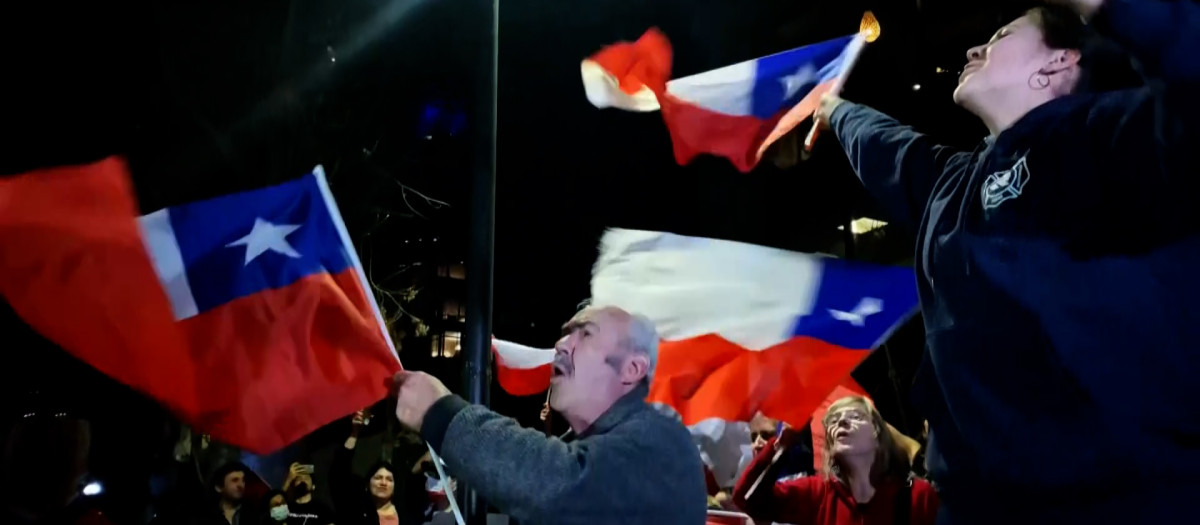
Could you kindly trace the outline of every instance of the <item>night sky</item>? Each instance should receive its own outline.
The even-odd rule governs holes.
[[[3,16],[5,89],[0,114],[8,131],[0,173],[12,174],[41,166],[87,161],[114,154],[129,156],[142,209],[148,211],[176,203],[282,182],[323,164],[362,256],[376,278],[419,258],[435,236],[446,254],[465,253],[475,92],[486,87],[474,81],[482,41],[479,15],[487,2],[390,0],[228,1],[153,2],[140,0],[65,7],[40,3],[7,8]],[[675,46],[674,76],[683,76],[854,32],[863,11],[872,8],[882,25],[882,38],[867,49],[844,93],[956,145],[971,147],[985,131],[949,101],[968,46],[980,43],[1029,5],[1013,1],[712,0],[588,1],[505,0],[502,4],[495,287],[495,333],[523,343],[548,347],[587,292],[597,239],[604,227],[631,227],[750,242],[796,250],[825,250],[847,218],[874,212],[832,138],[822,142],[812,160],[782,170],[767,162],[750,174],[740,174],[722,159],[702,158],[686,168],[675,165],[660,116],[594,109],[584,98],[578,62],[606,44],[636,38],[650,26],[660,27]],[[921,358],[920,321],[900,332],[893,344],[901,385]],[[896,397],[880,352],[859,378],[873,395]],[[35,362],[9,390],[39,382],[55,384],[54,372]],[[895,401],[881,400],[885,415],[898,424]],[[518,405],[527,420],[536,400]],[[449,205],[432,206],[415,192]],[[920,422],[905,424],[915,434]]]

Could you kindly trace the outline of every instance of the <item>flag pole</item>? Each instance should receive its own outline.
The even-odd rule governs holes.
[[[466,262],[466,307],[463,345],[464,355],[463,381],[465,398],[471,403],[489,406],[493,286],[497,112],[498,98],[499,0],[481,0],[475,4],[484,23],[485,32],[476,69],[477,99],[476,97],[470,205],[470,228],[468,252]],[[463,509],[468,525],[484,525],[487,519],[487,505],[478,494],[463,483]]]
[[[355,270],[361,287],[371,308],[385,342],[398,362],[400,361],[397,350],[391,337],[389,328],[383,317],[366,274],[352,242],[350,235],[330,188],[322,166],[318,165],[314,169],[312,173],[324,202],[329,211],[335,227],[343,246],[347,247],[347,254]],[[448,486],[448,479],[441,464],[441,458],[427,442],[427,447],[440,479],[444,485]],[[447,492],[448,502],[455,519],[457,525],[465,525],[462,515],[453,494]]]
[[[880,36],[880,26],[872,12],[867,10],[860,22],[860,30],[850,45],[850,49],[846,56],[841,72],[829,92],[832,96],[840,96],[846,80],[851,73],[867,43],[873,42]],[[802,155],[809,155],[812,151],[819,133],[818,124],[814,122],[804,141]]]
[[[546,416],[543,421],[545,429],[545,433],[548,437],[552,435],[553,421],[552,413],[550,410],[550,399],[552,387],[547,388],[546,401],[545,399],[543,412]]]

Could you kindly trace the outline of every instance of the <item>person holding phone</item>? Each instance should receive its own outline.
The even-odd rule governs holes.
[[[297,462],[291,464],[288,474],[281,486],[287,497],[288,518],[287,525],[331,525],[334,521],[334,515],[332,510],[314,497],[315,485],[313,479],[315,468],[310,464],[302,464]]]

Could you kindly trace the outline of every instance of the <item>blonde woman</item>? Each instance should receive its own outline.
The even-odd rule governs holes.
[[[775,483],[761,482],[751,493],[751,488],[758,479],[774,480],[772,459],[778,450],[786,449],[798,432],[786,428],[779,438],[774,438],[756,455],[734,489],[733,501],[756,521],[792,523],[798,525],[888,525],[897,524],[932,525],[935,521],[938,505],[937,495],[926,481],[909,477],[909,456],[899,445],[880,414],[867,399],[855,395],[836,400],[823,418],[826,434],[823,469],[819,475]]]

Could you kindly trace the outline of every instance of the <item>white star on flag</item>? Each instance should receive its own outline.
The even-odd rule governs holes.
[[[256,218],[252,231],[248,235],[226,245],[226,247],[246,246],[244,265],[248,265],[259,256],[268,251],[273,251],[295,259],[302,256],[287,242],[286,237],[298,229],[301,225],[274,224],[261,218]]]
[[[812,81],[815,77],[816,72],[811,64],[807,64],[791,75],[780,78],[780,82],[783,84],[785,92],[785,99],[790,98],[796,94],[800,89]]]
[[[854,326],[859,327],[865,326],[866,318],[872,315],[877,314],[883,311],[883,300],[871,297],[867,297],[862,299],[852,311],[848,312],[831,309],[827,310],[835,320],[847,322]]]

